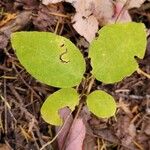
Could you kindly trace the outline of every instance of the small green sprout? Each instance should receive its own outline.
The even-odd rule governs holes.
[[[61,125],[62,121],[58,114],[58,110],[66,106],[67,106],[73,111],[76,105],[78,105],[80,96],[77,92],[73,87],[78,86],[83,79],[83,75],[85,72],[86,65],[83,57],[78,48],[69,40],[61,36],[59,36],[53,33],[43,32],[16,32],[11,35],[11,40],[12,46],[15,51],[18,58],[20,62],[31,75],[41,82],[51,86],[62,88],[48,97],[44,103],[41,109],[41,113],[44,120],[49,123],[55,125]],[[114,83],[120,81],[124,78],[131,75],[138,68],[138,64],[134,58],[136,56],[142,59],[144,56],[146,45],[146,34],[144,25],[141,23],[118,23],[110,25],[106,25],[98,32],[100,36],[94,39],[90,46],[89,51],[89,58],[91,59],[92,71],[93,76],[98,80],[105,83]],[[116,109],[116,105],[115,101],[112,96],[105,92],[100,90],[97,90],[87,95],[87,106],[91,112],[99,117],[106,118],[114,116]]]

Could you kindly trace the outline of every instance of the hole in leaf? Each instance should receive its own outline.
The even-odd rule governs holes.
[[[59,46],[62,48],[63,46],[64,48],[64,44],[63,44]]]
[[[60,59],[62,63],[67,63],[71,61],[69,60],[67,60],[67,56],[66,56],[68,52],[67,53],[67,49],[65,49],[65,51],[60,55],[59,59]]]

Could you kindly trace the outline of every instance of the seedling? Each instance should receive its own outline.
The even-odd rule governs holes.
[[[61,125],[62,121],[58,114],[58,110],[66,106],[67,106],[73,111],[76,105],[78,105],[80,96],[77,92],[73,87],[79,85],[82,80],[83,80],[86,66],[85,61],[82,55],[76,46],[69,40],[61,36],[59,36],[53,33],[43,32],[16,32],[11,35],[11,40],[12,46],[15,50],[17,56],[21,63],[32,76],[43,83],[56,87],[63,88],[52,94],[48,97],[44,103],[41,109],[41,113],[44,120],[49,123],[55,125]],[[134,57],[136,56],[142,59],[144,56],[146,45],[146,34],[144,25],[141,23],[135,23],[118,23],[110,25],[105,26],[98,32],[99,36],[95,39],[94,39],[89,48],[89,58],[91,59],[92,73],[95,78],[100,81],[106,83],[114,83],[120,81],[124,78],[131,75],[135,71],[138,69],[138,65]],[[112,96],[105,92],[100,90],[97,90],[87,95],[87,106],[91,112],[99,117],[106,118],[110,117],[114,115],[116,110],[116,104]]]

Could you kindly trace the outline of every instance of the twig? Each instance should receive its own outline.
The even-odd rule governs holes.
[[[31,140],[32,139],[31,135],[28,134],[23,127],[19,125],[19,127],[21,131],[22,134],[26,140],[27,144],[29,142],[29,138]]]
[[[0,70],[8,71],[9,72],[13,70],[2,65],[0,65]]]
[[[63,14],[59,13],[49,12],[50,15],[58,16],[59,17],[70,18],[70,16]]]
[[[28,119],[32,120],[30,119],[34,118],[36,123],[38,122],[34,116],[30,113],[27,111],[27,109],[22,106],[18,103],[17,104],[16,100],[12,99],[11,100],[16,106],[20,108],[20,110],[24,112],[26,116],[27,115],[29,118]]]
[[[100,150],[107,150],[106,147],[106,145],[103,139],[102,140],[102,146]]]
[[[7,141],[5,139],[5,144],[7,145],[10,150],[14,150],[13,149]]]
[[[17,77],[11,76],[0,76],[0,78],[13,80],[17,79]]]
[[[149,79],[150,79],[150,74],[148,74],[143,71],[139,68],[138,67],[137,72],[138,74],[142,74],[143,75]]]
[[[136,148],[137,146],[140,150],[144,150],[144,149],[140,144],[135,141],[132,142],[135,144]]]
[[[54,33],[57,34],[60,23],[60,19],[58,19],[55,29]]]
[[[16,124],[17,122],[17,121],[12,112],[11,111],[11,107],[4,97],[2,96],[0,96],[0,97],[5,104],[5,106],[8,110],[11,116],[15,122]]]
[[[41,99],[40,97],[32,88],[24,79],[18,71],[16,67],[15,66],[14,64],[13,67],[16,72],[22,81],[34,94],[40,101]]]
[[[90,80],[86,94],[88,95],[90,92],[94,83],[95,78],[92,76],[91,75],[91,80]]]
[[[44,142],[40,135],[39,128],[38,129],[35,125],[34,128],[37,134],[39,142],[41,145],[41,147],[44,143]],[[52,146],[50,144],[48,148],[47,146],[48,150],[50,150],[50,147],[52,150]]]
[[[97,150],[100,150],[100,141],[98,137],[97,140]]]
[[[12,85],[9,84],[8,86],[11,91],[15,97],[16,97],[20,104],[21,105],[24,105],[22,104],[23,102],[23,101],[21,97]]]
[[[4,111],[5,115],[5,119],[4,117],[5,122],[5,126],[4,127],[6,135],[7,133],[7,109],[8,109],[6,105],[6,102],[4,100],[5,104],[4,109],[5,113]],[[6,99],[6,79],[4,77],[3,82],[3,87],[4,89],[3,88],[4,99]],[[4,70],[4,74],[5,76],[5,72]],[[1,99],[2,99],[2,98],[1,97]]]
[[[15,65],[16,65],[13,60],[11,55],[8,53],[7,49],[4,49],[6,55],[11,59],[12,59],[12,64],[13,68],[23,82],[35,95],[39,100],[41,100],[40,96],[34,91],[30,85],[26,82],[18,71]]]
[[[40,148],[35,137],[33,132],[31,132],[31,134],[34,140],[35,144],[37,148],[37,150],[41,149]]]

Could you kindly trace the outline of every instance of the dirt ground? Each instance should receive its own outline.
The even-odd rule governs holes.
[[[61,3],[53,5],[45,6],[36,0],[0,0],[0,98],[1,96],[0,105],[0,150],[40,150],[41,147],[55,136],[55,127],[48,124],[41,118],[40,109],[46,97],[58,89],[40,83],[28,74],[20,64],[9,42],[11,33],[17,31],[44,31],[55,32],[57,27],[57,32],[71,40],[82,52],[88,64],[88,46],[89,46],[88,42],[73,29],[70,19],[75,12],[74,8],[69,3]],[[144,75],[136,72],[134,74],[120,82],[115,84],[108,84],[106,85],[96,80],[94,82],[92,90],[98,89],[102,89],[114,96],[118,106],[116,116],[109,119],[100,119],[92,115],[87,121],[88,128],[86,137],[84,141],[84,150],[92,150],[96,149],[101,150],[150,150],[150,79]],[[150,2],[145,2],[140,8],[136,8],[129,11],[133,21],[144,23],[149,30],[150,26]],[[150,75],[150,39],[148,36],[147,48],[145,56],[143,60],[138,60],[139,64],[141,70]],[[57,150],[57,141],[54,141],[52,144],[45,148],[45,150]],[[91,68],[87,64],[87,70],[86,74],[88,74]],[[82,109],[81,115],[86,115]],[[56,14],[64,14],[61,16]],[[81,92],[82,90],[82,83],[81,85]],[[59,20],[59,26],[57,25]]]

